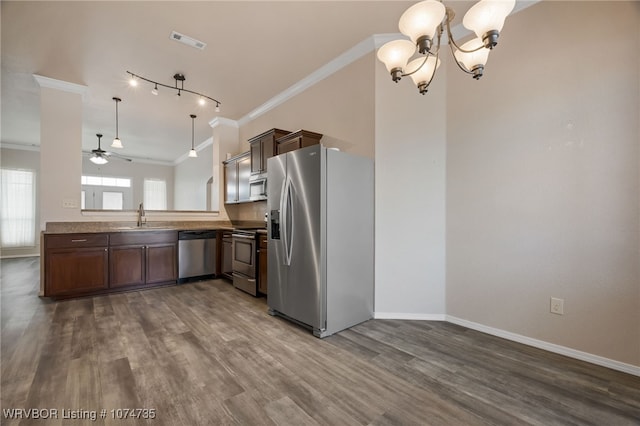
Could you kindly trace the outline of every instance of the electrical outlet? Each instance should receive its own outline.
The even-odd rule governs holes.
[[[554,314],[563,315],[564,307],[564,301],[563,299],[555,298],[552,297],[550,301],[550,312]]]

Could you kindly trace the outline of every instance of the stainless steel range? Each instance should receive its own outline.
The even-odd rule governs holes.
[[[235,229],[232,235],[232,250],[233,286],[254,296],[257,296],[257,258],[258,254],[257,249],[257,233],[255,229]]]

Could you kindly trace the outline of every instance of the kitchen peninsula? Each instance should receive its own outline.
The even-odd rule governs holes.
[[[122,222],[48,222],[46,229],[42,234],[43,259],[42,264],[40,295],[57,298],[64,298],[133,290],[176,284],[178,279],[178,232],[183,231],[227,231],[233,229],[232,223],[228,221],[204,222],[154,222],[139,226],[134,223]],[[216,250],[216,266],[221,264],[220,258],[221,250]],[[217,246],[221,245],[220,233],[218,233]],[[219,265],[215,275],[220,273]]]

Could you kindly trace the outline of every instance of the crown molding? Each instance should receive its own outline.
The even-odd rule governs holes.
[[[77,84],[55,79],[35,74],[33,74],[35,79],[41,88],[49,88],[76,94],[79,94],[84,102],[88,91],[88,86]]]
[[[210,127],[215,128],[219,126],[227,126],[232,127],[239,128],[239,124],[238,121],[237,121],[223,117],[218,116],[209,121],[209,123]]]
[[[295,84],[286,89],[249,113],[237,121],[241,126],[246,124],[295,96],[303,92],[320,81],[328,77],[375,49],[373,37],[368,37],[315,71]]]

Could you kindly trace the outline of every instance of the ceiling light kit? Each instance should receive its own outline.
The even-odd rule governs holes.
[[[195,158],[198,156],[196,151],[194,147],[194,121],[196,117],[196,115],[192,114],[190,114],[190,116],[192,120],[192,134],[191,149],[189,152],[188,156],[194,158]]]
[[[435,0],[427,0],[415,4],[407,9],[399,19],[399,31],[411,39],[394,40],[387,43],[378,50],[377,58],[383,62],[390,73],[393,81],[397,83],[402,77],[410,76],[421,94],[425,95],[440,63],[439,54],[442,34],[446,25],[449,43],[455,62],[462,71],[471,75],[477,80],[482,76],[490,50],[495,47],[505,19],[515,6],[515,0],[481,0],[469,9],[463,19],[463,26],[475,32],[477,37],[459,47],[452,36],[450,23],[456,14],[452,9]],[[420,56],[408,63],[409,59],[415,55],[417,50]]]
[[[116,113],[115,117],[116,121],[116,135],[111,145],[112,148],[116,148],[120,149],[123,148],[122,142],[119,138],[118,133],[118,103],[121,102],[121,98],[116,97],[111,98],[115,101],[115,109]]]
[[[126,71],[131,77],[129,81],[131,86],[138,86],[138,80],[142,80],[150,83],[154,85],[154,87],[151,92],[152,94],[157,95],[159,86],[178,91],[176,92],[177,96],[181,96],[182,92],[190,93],[199,97],[198,103],[202,106],[206,105],[207,99],[213,102],[216,106],[215,111],[219,113],[221,102],[209,96],[193,91],[184,88],[184,82],[186,78],[183,74],[177,73],[173,76],[175,84],[174,86],[163,84],[135,74],[129,71]],[[180,81],[180,88],[178,85]]]
[[[95,134],[98,138],[98,148],[91,151],[93,155],[90,157],[90,161],[94,163],[94,164],[101,165],[108,163],[108,161],[106,157],[106,151],[102,150],[101,147],[101,140],[102,134]]]
[[[97,165],[103,165],[109,162],[108,161],[109,157],[113,157],[124,161],[133,162],[130,158],[125,157],[115,153],[106,151],[101,149],[101,140],[102,134],[98,133],[96,135],[98,139],[98,145],[97,149],[91,150],[91,154],[90,161]]]

